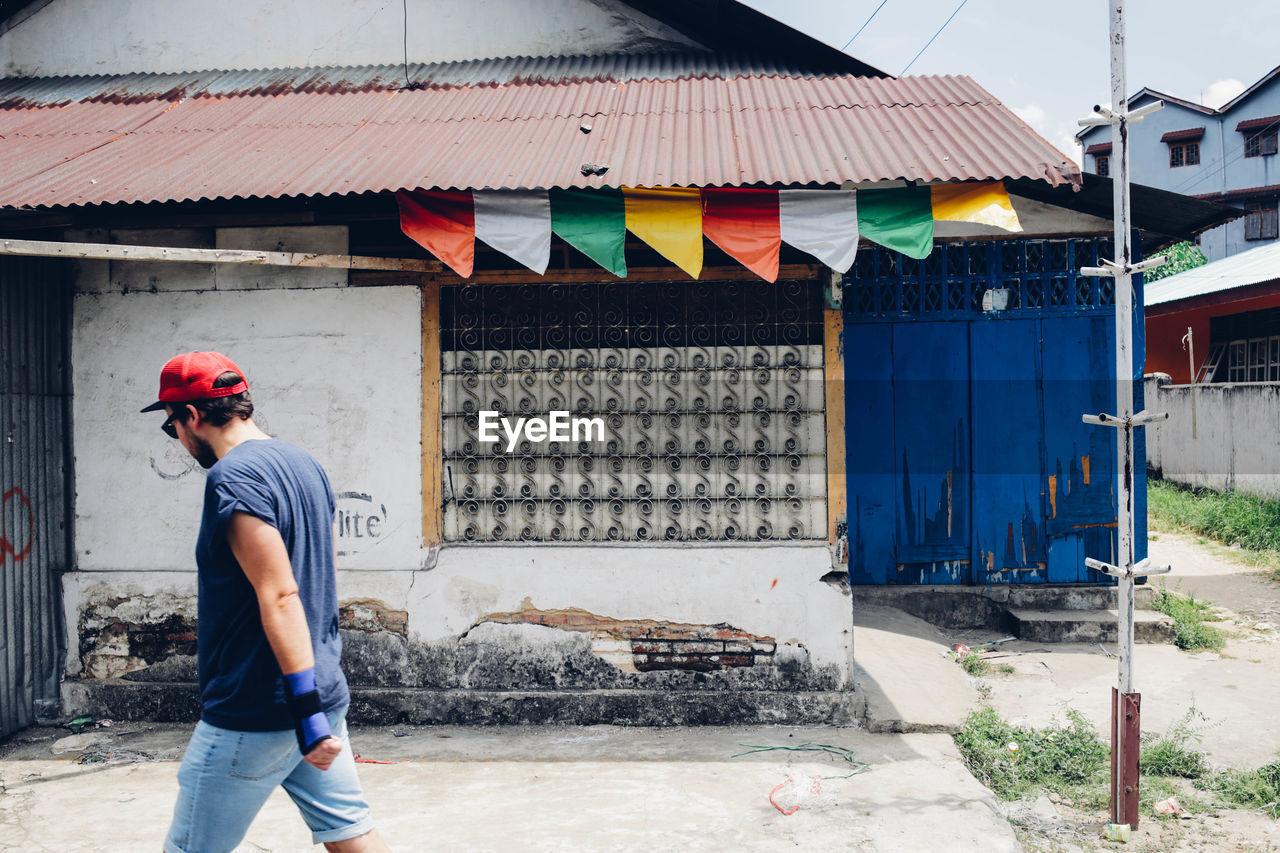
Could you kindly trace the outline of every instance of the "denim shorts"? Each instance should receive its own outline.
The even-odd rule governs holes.
[[[312,833],[313,844],[353,839],[375,828],[358,779],[352,749],[349,741],[327,771],[321,771],[304,762],[293,731],[243,732],[217,728],[202,721],[197,724],[177,775],[180,788],[172,823],[164,845],[164,853],[210,853],[233,850],[241,842],[252,821],[275,788],[282,785],[296,805]],[[328,714],[333,733],[346,741],[345,707]]]

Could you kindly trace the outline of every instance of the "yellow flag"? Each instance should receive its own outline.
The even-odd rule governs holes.
[[[997,182],[935,185],[931,187],[933,218],[938,221],[959,221],[988,225],[1012,232],[1023,231],[1004,184]]]
[[[703,264],[702,208],[700,190],[696,188],[634,189],[623,188],[626,228],[693,278],[698,278]]]

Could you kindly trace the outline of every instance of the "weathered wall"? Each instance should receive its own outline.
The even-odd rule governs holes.
[[[64,576],[69,710],[179,719],[192,714],[196,607],[193,551],[204,484],[203,470],[158,429],[161,417],[137,412],[154,398],[159,367],[174,353],[212,347],[231,355],[248,374],[261,424],[268,432],[310,449],[327,468],[339,498],[339,587],[346,670],[361,699],[352,713],[366,719],[703,721],[832,719],[852,683],[850,597],[825,545],[478,546],[423,547],[421,539],[421,299],[418,287],[349,288],[341,272],[210,265],[83,262],[78,269],[73,350],[77,570]],[[346,231],[338,227],[88,233],[69,236],[114,242],[345,252]],[[682,711],[670,702],[696,691]],[[718,705],[713,693],[736,697]]]
[[[309,449],[327,469],[345,520],[338,543],[341,568],[404,568],[420,565],[421,478],[404,474],[420,470],[420,294],[417,287],[349,289],[329,270],[94,262],[82,265],[74,311],[73,362],[77,564],[82,571],[190,569],[204,483],[203,472],[180,446],[161,433],[157,415],[141,416],[137,410],[155,398],[160,366],[176,352],[213,348],[229,355],[246,371],[258,411],[256,419],[269,433]],[[256,240],[236,239],[235,245],[267,242],[294,250],[345,251],[345,230],[265,229]],[[161,242],[170,234],[134,234],[136,242]]]
[[[89,75],[217,69],[243,69],[437,62],[518,56],[577,55],[686,47],[694,44],[679,33],[615,0],[409,0],[407,14],[401,3],[378,0],[318,0],[305,3],[265,3],[260,0],[227,0],[214,4],[198,0],[135,0],[105,3],[88,0],[55,0],[17,17],[0,36],[0,73],[4,76]]]
[[[1150,374],[1145,378],[1147,410],[1169,412],[1169,422],[1147,429],[1147,465],[1157,475],[1182,484],[1219,490],[1238,490],[1280,497],[1280,443],[1276,439],[1277,424],[1280,419],[1280,383],[1219,383],[1192,385],[1172,385],[1167,374]]]
[[[434,569],[338,573],[345,669],[353,687],[497,690],[695,689],[832,691],[851,688],[850,598],[845,583],[823,579],[831,565],[825,545],[761,547],[540,547],[462,546],[443,549]],[[66,619],[79,636],[69,652],[68,674],[90,678],[124,678],[134,682],[194,681],[195,579],[194,572],[74,572],[65,581]]]

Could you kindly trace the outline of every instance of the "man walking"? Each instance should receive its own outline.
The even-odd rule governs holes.
[[[197,648],[202,714],[179,769],[179,794],[164,850],[168,853],[205,853],[235,849],[270,793],[280,784],[291,796],[312,832],[313,842],[344,853],[388,850],[374,827],[345,738],[349,693],[340,663],[333,521],[336,501],[320,464],[305,451],[264,434],[252,421],[253,407],[243,372],[226,356],[212,352],[192,352],[174,357],[162,368],[158,401],[141,411],[166,411],[162,428],[208,470],[201,527],[196,546],[199,600]]]

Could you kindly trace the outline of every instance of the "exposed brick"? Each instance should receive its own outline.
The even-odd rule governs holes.
[[[745,653],[749,654],[756,650],[754,646],[749,642],[728,642],[724,644],[724,651],[728,653]],[[772,645],[768,646],[772,650]]]
[[[677,654],[718,654],[724,651],[724,643],[718,642],[692,641],[671,642],[672,651]]]
[[[720,655],[718,663],[722,668],[749,667],[754,665],[754,657],[750,655],[727,655]]]
[[[647,654],[651,653],[664,654],[670,654],[673,650],[673,644],[669,642],[660,642],[641,640],[631,640],[631,646],[632,652],[636,654]]]
[[[751,649],[758,654],[773,655],[776,649],[776,645],[772,643],[751,643]]]
[[[383,601],[369,598],[359,598],[339,602],[339,624],[342,629],[362,631],[367,633],[390,632],[407,637],[408,614],[406,610],[393,609]]]

